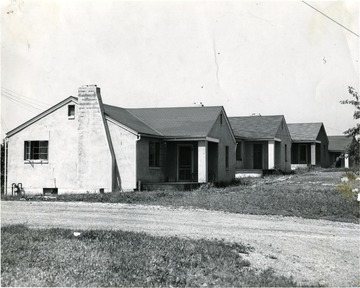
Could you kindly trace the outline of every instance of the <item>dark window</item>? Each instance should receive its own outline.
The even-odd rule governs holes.
[[[236,155],[236,160],[238,161],[242,161],[242,142],[240,142],[237,144]]]
[[[223,116],[224,115],[220,114],[220,125],[222,125],[223,121]]]
[[[227,170],[229,167],[229,146],[225,146],[225,166]]]
[[[287,155],[288,153],[287,148],[287,144],[285,144],[285,162],[289,161],[288,160],[288,156]]]
[[[70,118],[74,118],[75,116],[75,105],[68,105],[68,117]]]
[[[149,142],[149,167],[160,167],[160,143],[158,142]]]
[[[48,141],[25,141],[24,144],[24,160],[48,160]]]

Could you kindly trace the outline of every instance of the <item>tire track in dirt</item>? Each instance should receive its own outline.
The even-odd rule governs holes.
[[[221,239],[239,242],[253,246],[255,251],[242,257],[249,259],[253,267],[258,269],[273,268],[278,275],[291,276],[301,285],[343,286],[358,286],[360,278],[359,273],[359,244],[360,236],[358,224],[306,219],[291,217],[235,214],[197,209],[185,209],[154,206],[100,203],[66,202],[36,202],[6,201],[1,203],[1,217],[2,225],[24,223],[31,227],[47,228],[52,227],[68,228],[76,230],[87,229],[105,229],[135,231],[142,231],[156,235],[188,237],[193,238]]]

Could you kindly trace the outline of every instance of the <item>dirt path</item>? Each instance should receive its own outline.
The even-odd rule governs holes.
[[[38,202],[6,201],[1,203],[1,225],[24,223],[31,227],[39,227],[43,228],[54,227],[68,228],[76,230],[85,229],[118,229],[132,231],[142,231],[158,235],[175,235],[183,237],[200,238],[217,238],[249,244],[254,247],[255,251],[244,257],[248,258],[254,267],[261,269],[271,266],[279,275],[290,276],[303,285],[340,286],[360,286],[359,261],[360,226],[356,224],[304,219],[291,217],[245,215],[201,210],[175,209],[156,206],[131,205],[121,204],[66,202]]]

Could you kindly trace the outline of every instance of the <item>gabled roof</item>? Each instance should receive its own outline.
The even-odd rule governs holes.
[[[219,115],[223,109],[221,106],[209,107],[191,107],[169,108],[137,108],[126,109],[108,105],[104,105],[104,110],[106,115],[120,123],[121,123],[139,133],[168,137],[206,137],[209,133]]]
[[[6,133],[6,137],[10,137],[15,134],[24,129],[30,125],[41,119],[60,108],[72,102],[73,102],[77,103],[78,99],[78,98],[73,96],[69,96],[69,97],[56,104],[43,112],[34,117],[27,121],[10,131]]]
[[[328,150],[331,152],[344,152],[349,145],[351,144],[353,138],[345,136],[341,135],[342,136],[328,136],[329,143]]]
[[[312,141],[316,141],[320,131],[323,125],[323,123],[292,123],[287,125],[290,132],[292,140],[296,142],[297,141],[305,142],[307,141],[311,142]]]
[[[281,123],[284,118],[284,115],[274,115],[272,116],[256,116],[234,117],[229,117],[230,123],[234,132],[235,137],[239,138],[248,139],[274,139]]]

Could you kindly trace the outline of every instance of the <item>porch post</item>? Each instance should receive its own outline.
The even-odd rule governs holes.
[[[275,169],[275,142],[274,140],[270,140],[269,142],[268,140],[268,169]]]
[[[316,143],[311,143],[311,165],[314,165],[315,167],[316,163]]]
[[[206,141],[198,141],[198,182],[202,183],[206,183],[208,180],[208,154],[208,142]]]
[[[346,154],[344,156],[344,168],[349,168],[349,156],[350,155]]]

